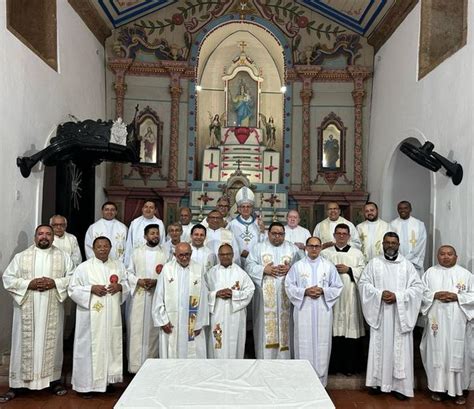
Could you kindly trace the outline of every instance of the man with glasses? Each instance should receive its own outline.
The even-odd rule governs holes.
[[[244,270],[232,262],[234,255],[231,245],[223,243],[218,249],[219,264],[213,267],[205,276],[206,283],[209,293],[210,327],[210,337],[208,358],[217,359],[244,359],[246,333],[246,308],[252,298],[255,287],[252,281]]]
[[[327,385],[329,362],[331,352],[332,336],[333,307],[341,293],[343,285],[335,266],[320,256],[321,242],[318,237],[311,237],[307,239],[305,247],[307,254],[305,258],[297,262],[291,267],[285,280],[285,286],[286,292],[293,306],[294,332],[293,339],[295,359],[305,359],[309,360],[317,374],[323,386]]]
[[[364,324],[357,286],[359,280],[365,265],[365,258],[361,251],[349,245],[350,235],[350,227],[345,224],[339,224],[335,227],[334,236],[335,245],[322,251],[321,256],[334,264],[340,276],[343,286],[340,298],[334,306],[333,335],[333,353],[331,357],[330,368],[331,373],[342,373],[348,376],[361,371],[362,367],[361,354],[353,351],[362,352],[362,344],[361,339],[365,334]]]
[[[224,196],[223,196],[218,200],[217,205],[217,210],[221,213],[223,217],[224,223],[223,227],[226,227],[233,219],[232,215],[229,213],[230,211],[231,206],[228,197]]]
[[[159,275],[153,301],[152,314],[155,327],[160,327],[159,338],[159,354],[161,359],[187,359],[206,358],[206,342],[203,327],[208,325],[209,317],[207,288],[203,281],[203,266],[191,260],[192,251],[189,243],[178,243],[175,249],[175,258],[165,264]]]
[[[267,240],[254,246],[251,250],[247,263],[247,271],[254,282],[256,288],[253,300],[253,324],[256,358],[261,359],[290,359],[290,303],[284,288],[285,277],[293,263],[298,259],[298,248],[293,244],[285,240],[285,229],[282,223],[274,222],[269,227]]]
[[[224,223],[222,214],[216,209],[208,213],[207,220],[208,224],[206,238],[204,243],[211,251],[217,257],[220,245],[224,243],[232,245],[232,249],[238,248],[237,242],[231,231],[223,227],[223,223]],[[234,257],[233,262],[240,265],[240,258],[238,253],[234,253]]]
[[[349,244],[354,247],[360,249],[361,245],[358,232],[353,223],[341,216],[341,209],[337,202],[329,202],[327,205],[327,213],[328,217],[316,225],[313,234],[313,236],[321,238],[323,249],[334,245],[333,236],[334,230],[337,225],[342,223],[348,225],[350,229],[351,239]]]
[[[413,357],[413,330],[416,324],[422,298],[424,287],[415,268],[412,263],[399,253],[400,244],[398,235],[393,232],[387,232],[383,238],[383,246],[384,254],[371,259],[362,274],[359,283],[359,289],[363,313],[367,323],[370,327],[370,338],[366,380],[370,394],[379,394],[383,392],[392,392],[397,399],[404,400],[414,396],[413,387],[414,376]]]
[[[67,226],[67,220],[64,216],[60,215],[55,215],[50,218],[49,224],[53,228],[54,234],[54,238],[53,245],[58,248],[62,250],[71,257],[71,259],[75,267],[82,262],[82,257],[80,249],[78,243],[77,238],[72,234],[66,232]]]

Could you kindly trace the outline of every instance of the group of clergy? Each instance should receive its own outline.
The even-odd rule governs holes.
[[[366,384],[371,394],[392,393],[401,401],[413,396],[413,331],[421,313],[426,316],[421,351],[433,400],[441,401],[446,393],[460,404],[464,403],[463,390],[467,389],[472,373],[471,367],[472,343],[469,337],[474,310],[474,283],[471,273],[458,265],[456,251],[452,246],[441,246],[438,251],[438,264],[423,272],[426,237],[424,224],[412,216],[411,203],[404,201],[398,204],[399,217],[389,224],[379,218],[377,205],[369,201],[364,207],[365,221],[356,227],[342,216],[338,203],[327,203],[327,218],[316,225],[313,234],[301,225],[297,210],[288,211],[286,226],[276,221],[266,228],[260,215],[254,213],[254,193],[245,186],[236,195],[237,217],[230,216],[230,200],[224,196],[201,223],[193,225],[191,209],[181,208],[178,221],[169,225],[167,231],[158,217],[154,201],[145,201],[141,216],[132,221],[129,228],[116,219],[118,207],[112,202],[103,203],[102,218],[88,228],[84,244],[87,261],[83,262],[76,238],[67,232],[67,220],[61,215],[52,216],[49,225],[37,226],[33,246],[15,256],[3,275],[4,288],[13,296],[12,349],[8,392],[0,396],[0,403],[13,399],[22,388],[41,389],[49,387],[54,394],[63,396],[68,390],[60,383],[64,324],[64,303],[68,296],[76,303],[72,388],[87,399],[94,392],[105,392],[109,385],[123,381],[122,306],[125,302],[128,371],[135,374],[147,358],[244,358],[247,326],[253,329],[255,354],[258,359],[308,359],[325,387],[329,369],[349,375],[360,370],[360,340],[370,327],[370,337]]]

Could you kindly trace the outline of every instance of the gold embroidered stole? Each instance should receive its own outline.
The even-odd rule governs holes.
[[[21,306],[21,349],[22,353],[21,368],[22,380],[29,381],[33,380],[34,342],[34,297],[30,292],[25,298],[24,302]],[[57,300],[54,294],[56,289],[48,290],[48,313],[46,318],[45,329],[44,347],[41,372],[41,377],[51,376],[54,368],[54,361],[56,350],[56,343],[58,335],[58,324],[60,303]],[[21,278],[28,280],[35,278],[35,244],[27,249],[22,253],[20,262],[21,272],[20,271]],[[53,279],[63,277],[65,270],[64,260],[62,251],[53,246],[51,249],[51,275],[48,276]]]
[[[265,348],[277,348],[281,351],[285,351],[289,349],[289,331],[290,309],[290,302],[284,289],[284,277],[276,278],[266,275],[263,278],[262,288],[264,304],[264,321],[265,343]],[[266,251],[266,244],[261,253],[261,262],[264,267],[268,264],[273,262],[275,265],[282,264],[286,262],[291,263],[293,254],[285,255],[278,260],[275,260],[271,251]],[[280,299],[280,305],[277,304]]]
[[[188,341],[188,358],[192,358],[196,356],[196,348],[194,340],[194,332],[200,300],[201,286],[201,276],[202,266],[191,261],[188,267],[188,277],[182,277],[178,278],[177,271],[182,267],[174,260],[171,268],[166,270],[166,275],[164,278],[166,284],[165,293],[165,305],[168,316],[171,323],[175,327],[169,336],[168,351],[168,358],[177,358],[178,354],[178,339],[181,335],[181,331],[185,330]],[[180,294],[178,293],[179,289],[179,279],[183,279],[188,281],[189,295],[188,309],[187,314],[188,318],[187,320],[188,324],[186,329],[182,328],[178,328],[179,324]]]

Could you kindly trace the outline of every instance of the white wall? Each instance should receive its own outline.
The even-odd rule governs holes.
[[[40,222],[43,170],[36,168],[29,178],[24,179],[16,166],[16,157],[29,155],[42,149],[49,144],[49,139],[59,123],[68,120],[67,114],[71,113],[80,119],[96,119],[105,117],[105,88],[104,49],[66,1],[57,1],[59,72],[54,71],[6,29],[6,0],[0,0],[0,121],[2,125],[0,159],[0,209],[2,210],[0,260],[0,271],[3,272],[15,253],[24,249],[32,243],[35,226]],[[0,354],[10,349],[11,297],[2,289],[0,299],[0,326],[3,330],[0,334]],[[98,181],[102,180],[103,176],[99,172]],[[103,189],[98,185],[98,192]]]
[[[473,66],[474,48],[472,42],[472,32],[474,25],[474,8],[468,7],[468,44],[418,82],[418,49],[420,22],[420,2],[375,56],[368,166],[368,189],[371,194],[371,199],[380,202],[384,211],[383,218],[390,219],[395,216],[396,204],[387,202],[395,183],[388,177],[391,160],[398,145],[407,138],[414,137],[422,143],[428,140],[434,143],[437,152],[462,164],[464,168],[464,181],[457,187],[440,171],[430,176],[431,188],[430,212],[432,219],[431,232],[435,249],[442,243],[449,243],[457,247],[460,264],[472,269],[473,255],[473,235],[471,226],[473,221],[472,180],[474,173],[472,166],[473,154]],[[423,175],[426,170],[420,168],[419,175]]]

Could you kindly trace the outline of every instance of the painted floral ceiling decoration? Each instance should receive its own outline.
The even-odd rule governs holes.
[[[371,31],[393,4],[395,0],[299,0],[293,1],[283,0],[135,0],[97,0],[101,13],[106,16],[112,27],[118,27],[133,22],[138,22],[150,14],[169,6],[177,3],[180,13],[176,15],[169,21],[165,21],[156,27],[159,32],[163,26],[171,28],[176,25],[180,25],[192,14],[206,15],[201,11],[212,10],[209,14],[209,19],[213,19],[213,14],[225,9],[231,12],[240,11],[247,14],[257,8],[260,12],[267,9],[274,19],[292,17],[290,20],[300,29],[305,29],[321,35],[338,34],[329,28],[329,32],[322,31],[320,27],[311,26],[307,14],[311,11],[318,13],[333,21],[335,26],[339,25],[359,34],[366,35]],[[291,31],[292,27],[288,27],[286,31]],[[198,27],[203,24],[194,24]]]

